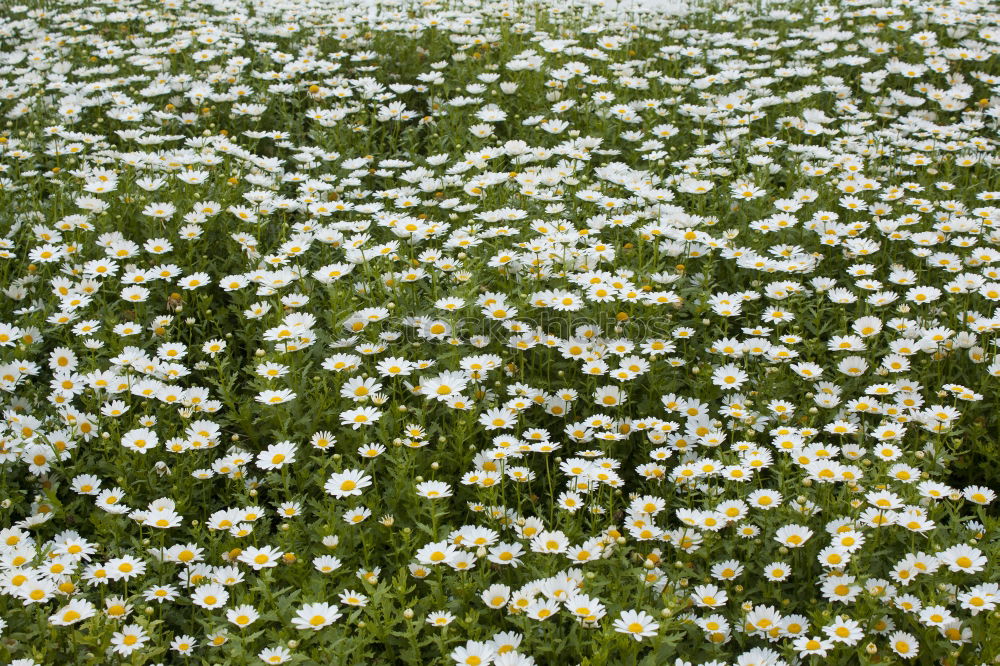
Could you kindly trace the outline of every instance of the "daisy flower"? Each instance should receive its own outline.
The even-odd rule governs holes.
[[[264,648],[257,656],[264,664],[273,665],[283,664],[292,658],[292,654],[289,649],[281,646],[275,646]]]
[[[614,621],[613,626],[616,632],[622,633],[630,636],[637,641],[641,641],[644,637],[651,637],[656,635],[659,629],[659,624],[653,620],[652,616],[643,611],[625,610],[620,614],[619,618]]]
[[[896,631],[888,637],[890,648],[903,659],[913,659],[919,654],[919,645],[913,635],[902,631]]]
[[[278,562],[282,555],[282,551],[269,546],[261,548],[251,546],[244,549],[239,555],[237,559],[241,562],[248,565],[256,571],[263,569],[277,566]]]
[[[150,638],[142,626],[138,624],[130,624],[122,627],[122,629],[113,633],[110,643],[113,651],[123,656],[127,656],[144,645]]]
[[[342,616],[337,607],[331,604],[322,602],[307,604],[300,608],[292,620],[292,624],[296,629],[303,630],[312,630],[317,631],[333,623]]]
[[[365,488],[372,484],[372,478],[362,470],[354,469],[349,469],[342,472],[332,474],[325,483],[324,489],[327,493],[339,499],[351,496],[360,496]]]
[[[282,389],[280,390],[269,390],[261,391],[255,398],[256,401],[267,405],[275,405],[290,401],[296,397],[295,393],[288,389]]]

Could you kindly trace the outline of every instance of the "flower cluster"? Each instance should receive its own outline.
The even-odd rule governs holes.
[[[392,663],[790,665],[821,657],[841,663],[987,663],[1000,658],[995,475],[1000,329],[1000,13],[984,0],[839,0],[833,4],[447,0],[350,3],[297,0],[52,0],[43,8],[6,5],[0,30],[0,234],[0,656],[8,663]]]

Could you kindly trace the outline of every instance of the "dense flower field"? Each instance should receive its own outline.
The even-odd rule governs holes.
[[[981,0],[844,0],[832,5],[756,2],[708,6],[577,1],[449,0],[355,3],[297,0],[52,0],[0,7],[0,659],[11,664],[740,664],[990,664],[1000,659],[1000,535],[995,491],[1000,319],[1000,11]]]

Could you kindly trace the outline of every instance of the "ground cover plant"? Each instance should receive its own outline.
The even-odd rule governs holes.
[[[1000,13],[995,3],[966,0],[690,4],[457,0],[345,3],[294,0],[50,0],[0,7],[0,660],[13,664],[740,664],[981,664],[1000,660],[1000,585],[996,498],[1000,389],[1000,171]]]

